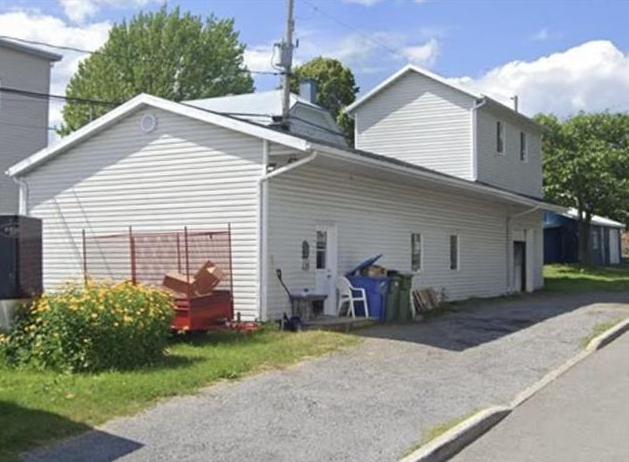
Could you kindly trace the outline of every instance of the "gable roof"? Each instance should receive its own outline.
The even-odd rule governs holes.
[[[197,108],[146,94],[141,94],[126,102],[99,118],[60,140],[56,143],[35,153],[12,166],[5,172],[10,176],[17,176],[25,173],[46,161],[80,143],[109,127],[136,109],[145,105],[160,109],[181,115],[253,136],[258,137],[301,150],[305,149],[307,142],[297,137],[256,124],[236,118]]]
[[[508,106],[490,97],[480,93],[475,92],[437,74],[414,65],[409,64],[390,76],[364,95],[345,108],[345,112],[352,114],[360,106],[371,99],[379,93],[392,85],[398,80],[405,75],[412,72],[423,76],[433,80],[459,92],[482,104],[487,104],[501,111],[506,111],[511,115],[541,131],[545,129],[530,118]]]
[[[426,180],[439,183],[462,191],[469,191],[490,196],[525,206],[561,212],[565,212],[565,207],[557,206],[538,198],[529,197],[524,195],[449,175],[382,155],[338,146],[248,121],[145,94],[140,94],[106,114],[50,146],[35,153],[9,168],[5,174],[14,177],[20,177],[76,145],[103,131],[140,107],[148,106],[160,109],[282,145],[303,152],[320,152],[327,156],[360,163],[377,169],[389,171],[405,175],[411,175],[419,180]]]
[[[63,57],[61,55],[50,52],[37,48],[19,43],[15,41],[0,38],[0,47],[7,48],[17,51],[35,56],[46,59],[53,62],[60,61]]]

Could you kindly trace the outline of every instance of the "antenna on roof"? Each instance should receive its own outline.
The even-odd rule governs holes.
[[[513,102],[513,109],[517,112],[519,112],[519,96],[517,95],[515,95],[510,98]]]

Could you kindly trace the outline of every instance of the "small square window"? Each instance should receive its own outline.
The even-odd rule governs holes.
[[[499,153],[504,153],[505,136],[503,123],[501,121],[497,121],[496,124],[496,151]]]
[[[527,136],[525,132],[520,132],[520,160],[522,161],[526,161],[528,156],[528,149]]]
[[[416,272],[421,271],[422,267],[422,235],[419,233],[411,233],[411,267],[412,271]]]
[[[450,235],[450,270],[459,270],[459,235]]]

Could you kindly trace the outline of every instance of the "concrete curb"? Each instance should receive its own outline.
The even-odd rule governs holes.
[[[397,462],[445,462],[480,437],[512,412],[518,407],[552,382],[592,354],[606,346],[623,334],[629,331],[629,317],[593,339],[588,344],[586,348],[557,368],[547,374],[540,380],[517,395],[508,406],[495,406],[480,411]]]
[[[590,341],[586,347],[586,351],[593,352],[597,351],[604,347],[629,330],[629,318],[627,318],[601,334]]]
[[[474,441],[508,415],[512,410],[507,407],[494,406],[480,411],[402,459],[398,462],[441,462],[450,458],[459,452],[466,446]]]

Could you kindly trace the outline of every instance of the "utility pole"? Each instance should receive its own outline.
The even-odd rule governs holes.
[[[290,79],[292,66],[293,52],[294,13],[294,0],[287,0],[287,19],[285,37],[284,41],[280,44],[281,54],[281,65],[283,69],[282,102],[282,122],[283,126],[288,127],[289,123],[290,95]]]

